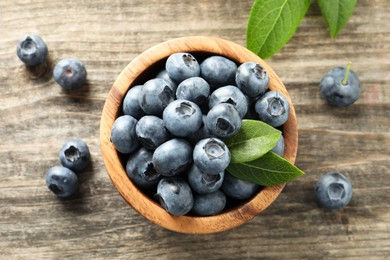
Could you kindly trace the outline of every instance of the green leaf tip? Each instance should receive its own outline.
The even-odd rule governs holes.
[[[289,41],[296,31],[301,21],[308,11],[311,0],[255,0],[255,1],[251,9],[247,29],[246,42],[247,48],[255,53],[262,58],[265,59],[270,57],[277,52]]]

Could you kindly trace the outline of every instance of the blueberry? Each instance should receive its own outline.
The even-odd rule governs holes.
[[[142,85],[137,85],[132,87],[127,91],[122,106],[123,113],[126,115],[129,115],[133,117],[138,120],[143,116],[145,115],[145,113],[140,106],[138,101],[141,91]]]
[[[126,172],[128,176],[134,183],[137,187],[142,188],[149,188],[157,186],[160,179],[160,174],[158,174],[154,168],[152,160],[153,152],[149,151],[144,148],[139,148],[136,152],[131,154],[127,162],[126,167]]]
[[[37,35],[28,35],[21,38],[18,43],[17,48],[17,55],[22,62],[29,66],[36,66],[42,64],[47,60],[48,54],[48,50],[47,46],[41,37]]]
[[[217,175],[221,172],[225,170],[229,164],[231,159],[231,155],[229,150],[227,146],[220,139],[214,138],[206,138],[208,139],[203,139],[198,142],[195,146],[193,152],[193,161],[199,170],[206,174],[212,174]]]
[[[210,87],[209,85],[203,78],[199,77],[191,77],[181,82],[178,87],[176,91],[176,98],[179,99],[183,99],[191,101],[197,104],[198,105],[202,105],[208,97],[210,93]]]
[[[360,94],[360,81],[356,73],[350,69],[350,64],[347,68],[339,67],[334,68],[328,72],[320,82],[320,90],[323,95],[328,103],[332,105],[341,106],[348,106],[352,104],[359,98]],[[346,76],[346,82],[343,82]],[[348,70],[348,76],[346,74]]]
[[[193,191],[200,194],[209,193],[213,192],[217,190],[221,187],[223,181],[224,175],[224,171],[221,172],[217,174],[207,174],[202,172],[197,168],[195,164],[193,164],[188,172],[188,182]]]
[[[255,109],[261,121],[262,121],[274,127],[282,126],[288,119],[290,108],[289,104],[287,100],[284,95],[276,91],[267,91],[261,98],[256,101],[255,105]]]
[[[192,134],[196,132],[201,127],[202,121],[202,114],[201,110],[198,105],[190,101],[184,100],[175,100],[169,104],[163,112],[163,119],[167,128],[169,132],[176,136],[180,137],[184,137]]]
[[[222,103],[227,103],[232,104],[239,114],[242,119],[246,114],[248,109],[248,104],[247,97],[242,93],[240,89],[235,86],[231,85],[221,87],[212,92],[209,99],[209,107],[210,109],[214,107],[216,105]]]
[[[169,85],[173,92],[174,93],[176,93],[176,90],[178,86],[177,85],[169,76],[168,72],[165,69],[161,70],[158,74],[157,72],[156,78],[161,78],[165,80],[168,84],[168,87]]]
[[[157,198],[164,209],[171,214],[177,216],[185,215],[192,209],[194,202],[193,195],[191,190],[187,182],[182,179],[178,177],[167,177],[160,180],[157,187],[157,192],[154,197]]]
[[[268,88],[269,82],[269,78],[268,74],[264,68],[258,64],[254,62],[245,62],[238,67],[235,77],[235,81],[238,88],[240,88],[243,93],[250,97],[255,97],[260,96],[264,94]]]
[[[54,68],[53,75],[55,80],[64,90],[69,91],[78,89],[85,85],[87,76],[87,73],[84,64],[79,60],[71,58],[66,58],[59,61]]]
[[[219,137],[228,137],[233,135],[237,133],[241,127],[242,122],[241,118],[239,114],[232,104],[226,103],[221,103],[211,108],[207,114],[206,119],[206,125],[212,135]]]
[[[283,157],[283,155],[285,150],[285,146],[283,134],[282,136],[281,134],[276,144],[271,151],[277,154],[282,157]]]
[[[117,118],[114,123],[111,132],[111,141],[115,147],[117,151],[121,153],[128,154],[133,152],[139,148],[140,144],[137,137],[136,132],[136,128],[137,120],[131,116],[127,115],[124,115]]]
[[[232,61],[224,57],[220,56],[212,56],[205,59],[200,65],[201,77],[205,79],[209,83],[211,88],[215,89],[222,86],[231,85],[235,85],[235,77],[237,69],[237,65]]]
[[[250,198],[256,194],[259,190],[260,186],[251,182],[239,179],[234,176],[228,172],[225,172],[224,180],[221,188],[222,190],[225,194],[226,195],[235,199],[241,200],[245,200]]]
[[[339,209],[345,207],[350,201],[352,197],[352,185],[348,178],[342,174],[337,172],[329,172],[324,175],[320,177],[316,184],[315,189],[315,193],[319,206],[324,208],[331,209]]]
[[[202,115],[202,123],[200,128],[194,133],[186,137],[186,138],[191,144],[195,145],[199,140],[207,138],[213,137],[206,125],[207,116],[206,115]]]
[[[85,169],[88,165],[90,161],[90,153],[89,149],[87,145],[84,141],[80,140],[70,140],[65,143],[62,147],[59,153],[59,159],[62,165],[70,169],[75,172],[80,172]]]
[[[158,78],[153,79],[149,80],[145,83],[141,89],[141,93],[140,93],[138,101],[140,106],[145,113],[151,115],[161,116],[163,111],[168,105],[170,103],[174,100],[174,94],[172,90],[168,84],[164,79]]]
[[[54,166],[48,170],[45,177],[46,183],[49,189],[55,194],[59,197],[64,198],[69,197],[75,193],[78,189],[79,184],[77,176],[73,171],[65,167],[61,166]]]
[[[200,67],[198,62],[191,53],[174,53],[167,58],[166,65],[166,70],[170,78],[174,80],[177,84],[188,78],[193,77],[198,77],[200,74]]]
[[[192,162],[192,148],[186,140],[182,139],[175,138],[169,140],[161,145],[154,151],[152,160],[155,168],[158,173],[164,176],[172,176],[177,175],[189,168]]]
[[[194,204],[191,213],[194,213],[195,215],[204,216],[208,216],[215,215],[221,212],[222,212],[226,205],[226,198],[225,194],[221,191],[217,190],[217,191],[211,193],[203,194],[194,194]]]
[[[166,129],[164,121],[160,118],[156,116],[150,115],[146,115],[141,118],[136,125],[136,134],[141,144],[147,149],[151,150],[155,150],[158,146],[167,141],[171,137],[167,129]]]

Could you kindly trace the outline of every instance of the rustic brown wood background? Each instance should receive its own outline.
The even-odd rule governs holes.
[[[136,0],[61,1],[57,0],[1,0],[0,8],[0,259],[147,259],[220,258],[331,259],[338,258],[389,259],[390,253],[390,115],[390,4],[388,0],[360,0],[348,24],[336,39],[331,40],[315,1],[292,39],[278,54],[267,60],[285,83],[295,104],[299,126],[299,150],[296,164],[307,174],[288,185],[282,194],[268,210],[243,226],[230,231],[212,235],[187,235],[170,232],[140,217],[120,196],[113,186],[104,167],[99,145],[99,121],[105,98],[114,80],[126,65],[144,50],[163,41],[182,36],[197,35],[216,36],[245,45],[246,26],[252,1],[222,0],[179,1],[175,0],[144,1]],[[48,168],[59,164],[57,154],[62,144],[70,138],[83,138],[90,147],[92,158],[91,166],[82,174],[80,196],[72,200],[59,200],[45,187],[44,176]],[[324,74],[334,66],[344,65],[351,60],[362,82],[362,96],[352,107],[336,108],[327,105],[319,93],[319,82]],[[317,207],[312,189],[319,176],[330,170],[337,170],[347,175],[354,184],[353,199],[347,208],[337,211],[326,211]],[[45,39],[50,50],[50,69],[41,76],[27,70],[14,53],[19,38],[26,33],[37,33]],[[88,86],[86,90],[68,94],[63,92],[50,74],[55,63],[65,57],[75,57],[84,61],[88,71]]]

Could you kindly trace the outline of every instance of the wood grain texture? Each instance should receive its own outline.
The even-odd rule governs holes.
[[[163,41],[189,35],[217,36],[244,45],[247,21],[252,1],[187,1],[163,0],[155,1],[115,1],[1,0],[0,5],[1,40],[0,44],[0,258],[9,259],[170,259],[197,258],[220,259],[254,258],[275,259],[387,259],[390,254],[390,177],[390,117],[390,6],[387,0],[360,0],[350,21],[335,40],[330,39],[315,1],[291,41],[277,54],[267,61],[285,84],[294,103],[299,126],[299,144],[296,165],[306,172],[305,176],[288,184],[281,195],[264,213],[238,228],[218,234],[197,236],[174,233],[158,226],[137,214],[121,197],[112,184],[104,167],[99,144],[99,124],[105,99],[115,79],[128,63],[145,50]],[[79,196],[72,200],[58,200],[45,188],[44,175],[49,167],[59,164],[57,154],[63,142],[71,138],[82,138],[89,144],[92,155],[92,163],[84,173],[80,174],[81,187]],[[352,60],[353,70],[357,72],[362,82],[362,96],[353,106],[341,109],[328,106],[319,93],[319,82],[323,75],[334,66],[341,66]],[[317,207],[314,198],[313,187],[319,176],[330,170],[339,170],[350,178],[354,186],[354,194],[350,206],[339,211],[326,211]],[[50,61],[47,71],[40,77],[29,72],[18,59],[15,53],[17,40],[26,33],[39,33],[48,44]],[[84,60],[88,71],[88,85],[84,90],[69,94],[62,92],[51,76],[52,67],[59,59],[69,56]]]

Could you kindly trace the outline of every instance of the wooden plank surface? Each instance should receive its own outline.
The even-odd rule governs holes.
[[[278,199],[267,211],[241,227],[219,234],[195,236],[170,232],[146,220],[129,207],[114,188],[105,170],[99,146],[99,121],[105,98],[116,77],[129,62],[146,49],[163,41],[183,36],[194,35],[217,36],[245,46],[246,26],[252,1],[186,1],[165,0],[155,1],[115,1],[1,0],[0,5],[0,244],[1,259],[143,259],[224,258],[327,259],[341,258],[388,259],[390,252],[390,136],[389,132],[390,122],[390,3],[386,0],[360,0],[348,24],[336,39],[330,39],[315,1],[294,37],[278,54],[267,60],[285,83],[295,105],[299,126],[299,142],[297,166],[306,172],[305,176],[289,184]],[[48,168],[59,164],[57,154],[62,144],[70,138],[82,138],[90,147],[93,162],[81,176],[80,196],[72,200],[58,200],[45,186],[44,175]],[[334,66],[342,66],[351,61],[362,82],[362,96],[352,107],[336,108],[326,105],[319,92],[319,82],[324,74]],[[339,170],[350,178],[354,187],[353,199],[347,208],[337,211],[326,211],[317,207],[312,189],[319,176],[330,170]],[[37,33],[45,39],[49,47],[50,67],[40,78],[27,71],[15,54],[17,40],[26,33]],[[88,73],[88,86],[86,90],[65,94],[50,75],[55,63],[65,57],[74,57],[85,61]]]

